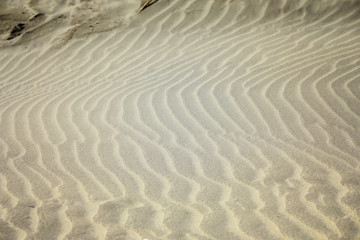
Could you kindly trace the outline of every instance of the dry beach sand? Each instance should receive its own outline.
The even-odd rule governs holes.
[[[159,0],[138,14],[138,10],[145,1],[134,0],[2,0],[0,7],[0,239],[38,239],[199,240],[281,240],[286,239],[313,240],[360,240],[360,1],[345,0]]]

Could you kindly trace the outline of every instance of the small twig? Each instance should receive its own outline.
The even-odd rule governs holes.
[[[138,12],[139,13],[143,10],[149,5],[152,0],[147,0],[141,7]]]

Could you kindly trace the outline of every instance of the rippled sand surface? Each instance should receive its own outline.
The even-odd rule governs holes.
[[[203,240],[329,240],[360,240],[360,2],[348,0],[159,0],[138,14],[142,1],[96,0],[81,1],[5,0],[0,3],[0,138],[0,240],[34,239]]]

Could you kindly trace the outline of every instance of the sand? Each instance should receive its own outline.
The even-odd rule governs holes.
[[[278,240],[289,239],[308,240],[355,240],[360,238],[360,1],[340,0],[159,0],[138,14],[138,10],[145,1],[93,0],[84,1],[4,0],[0,5],[0,239],[34,239],[203,240]]]

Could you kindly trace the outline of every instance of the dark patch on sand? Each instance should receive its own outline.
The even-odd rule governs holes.
[[[26,25],[24,23],[20,23],[18,24],[14,27],[10,33],[10,36],[6,39],[9,40],[10,40],[20,35],[25,28]]]

